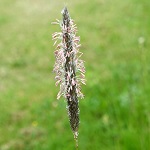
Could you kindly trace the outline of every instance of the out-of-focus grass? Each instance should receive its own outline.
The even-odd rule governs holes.
[[[78,27],[82,45],[81,51],[84,53],[83,58],[85,60],[87,85],[82,88],[85,95],[85,99],[80,101],[80,115],[81,121],[80,125],[79,146],[80,150],[148,150],[150,146],[150,83],[150,70],[149,66],[150,62],[149,39],[150,30],[149,9],[150,2],[147,0],[128,0],[124,1],[116,0],[95,0],[71,1],[67,0],[66,3],[71,14],[72,18],[74,18]],[[49,24],[57,18],[61,18],[60,12],[65,3],[60,0],[56,1],[48,0],[43,1],[37,0],[13,0],[1,0],[0,3],[0,97],[0,150],[67,150],[74,149],[74,143],[72,134],[69,125],[64,100],[57,101],[56,96],[58,89],[54,84],[54,75],[52,72],[54,61],[54,57],[53,53],[54,49],[51,34],[56,31],[59,31],[59,27]]]

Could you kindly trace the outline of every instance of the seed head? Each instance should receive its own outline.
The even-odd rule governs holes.
[[[83,55],[82,54],[79,50],[80,46],[79,41],[80,43],[80,37],[76,36],[77,32],[77,28],[75,23],[74,25],[74,22],[70,17],[69,13],[66,7],[62,10],[62,17],[63,17],[62,21],[56,20],[57,21],[52,24],[59,24],[61,28],[61,32],[56,32],[52,35],[53,39],[54,41],[55,39],[54,45],[57,44],[55,52],[55,57],[56,59],[53,72],[54,71],[56,74],[56,78],[55,76],[56,82],[56,87],[59,83],[60,85],[60,90],[57,96],[57,100],[58,99],[62,96],[67,100],[67,107],[69,119],[72,131],[73,131],[75,139],[77,139],[78,134],[79,120],[79,112],[78,97],[83,98],[83,94],[81,92],[81,84],[85,84],[85,77],[84,73],[85,73],[84,61],[79,58]]]

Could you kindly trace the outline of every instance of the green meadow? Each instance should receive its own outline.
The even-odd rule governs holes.
[[[79,150],[150,150],[150,48],[150,8],[150,0],[76,0],[73,1],[65,0],[1,0],[0,2],[0,150],[75,150],[75,145],[72,132],[69,123],[66,108],[66,101],[62,98],[59,100],[55,99],[60,88],[55,86],[55,75],[52,71],[55,60],[54,53],[55,47],[53,43],[51,35],[55,32],[60,31],[60,27],[56,25],[51,25],[51,22],[62,18],[61,11],[66,4],[68,9],[78,28],[78,34],[81,39],[80,43],[82,44],[80,51],[83,52],[82,59],[85,60],[86,74],[86,86],[82,86],[82,90],[86,98],[80,100],[80,116],[79,141]]]

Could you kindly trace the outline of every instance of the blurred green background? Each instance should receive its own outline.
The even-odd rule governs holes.
[[[150,41],[149,37],[150,33],[150,0],[144,0],[81,0],[67,1],[57,0],[1,0],[0,3],[0,150],[71,150],[75,149],[73,137],[69,124],[66,108],[66,103],[63,98],[59,101],[55,100],[60,87],[55,87],[55,74],[52,73],[54,62],[54,51],[53,42],[51,36],[52,33],[60,30],[59,26],[50,25],[56,18],[61,19],[61,11],[65,4],[67,5],[71,16],[75,21],[78,28],[82,46],[80,50],[85,54],[81,58],[85,60],[87,85],[82,88],[85,98],[84,100],[80,100],[80,111],[79,150],[150,150],[150,53],[149,49]]]

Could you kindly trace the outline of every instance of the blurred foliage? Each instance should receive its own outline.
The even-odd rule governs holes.
[[[85,60],[87,85],[82,87],[85,95],[85,99],[80,101],[80,119],[79,150],[149,150],[150,146],[150,62],[150,53],[149,49],[150,41],[149,37],[150,33],[150,21],[149,17],[150,11],[150,1],[146,0],[128,0],[124,1],[116,0],[79,0],[73,1],[65,0],[71,15],[77,24],[82,45],[81,50],[84,54],[82,58]],[[49,0],[25,0],[1,0],[0,3],[0,97],[0,150],[69,150],[74,149],[73,135],[69,126],[66,109],[66,102],[62,99],[57,102],[56,97],[59,88],[55,86],[54,75],[52,72],[54,61],[54,51],[53,42],[50,37],[52,33],[60,30],[58,26],[52,26],[51,24],[56,18],[61,19],[60,12],[64,6],[64,2],[60,0],[55,1]]]

